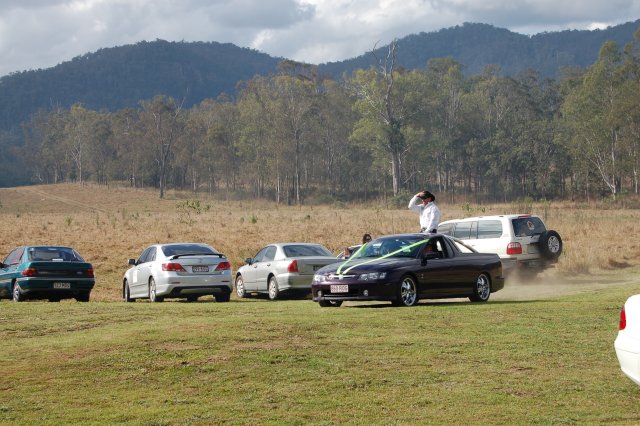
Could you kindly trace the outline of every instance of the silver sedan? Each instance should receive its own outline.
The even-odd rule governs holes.
[[[147,298],[153,302],[162,302],[165,297],[183,297],[190,301],[195,301],[201,295],[213,295],[217,302],[228,302],[232,291],[231,266],[225,256],[208,245],[199,243],[172,243],[170,244],[157,244],[146,248],[138,259],[129,259],[128,263],[133,266],[124,275],[123,280],[122,293],[124,301],[131,302],[138,298]]]
[[[252,293],[267,293],[270,300],[276,300],[282,292],[310,292],[312,280],[315,272],[322,267],[340,261],[326,248],[320,244],[304,243],[275,243],[263,247],[254,257],[245,259],[246,264],[239,268],[235,276],[236,294],[240,299]]]

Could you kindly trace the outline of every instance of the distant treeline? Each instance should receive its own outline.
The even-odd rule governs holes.
[[[35,183],[125,181],[135,187],[157,187],[161,198],[168,187],[267,198],[285,203],[324,202],[390,196],[406,199],[406,195],[425,188],[442,195],[463,195],[474,201],[508,201],[526,197],[537,199],[577,199],[638,194],[640,163],[640,43],[637,32],[635,40],[622,48],[611,41],[602,46],[598,60],[586,70],[567,70],[560,79],[542,79],[532,71],[505,78],[495,67],[487,67],[481,75],[465,77],[461,64],[449,58],[431,60],[424,69],[408,70],[398,66],[394,42],[371,69],[359,69],[339,80],[321,78],[316,67],[289,61],[281,61],[276,74],[243,81],[235,99],[219,97],[186,109],[181,99],[159,96],[140,102],[139,108],[126,108],[115,112],[95,111],[80,104],[35,114],[23,125],[24,144],[12,152],[20,173],[27,173]]]

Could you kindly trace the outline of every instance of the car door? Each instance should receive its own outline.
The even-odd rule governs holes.
[[[422,272],[419,276],[420,292],[421,296],[455,294],[459,291],[456,287],[453,276],[456,265],[454,256],[450,248],[442,237],[434,237],[424,248],[433,247],[433,251],[429,252],[423,250],[423,265]]]
[[[275,271],[275,261],[274,261],[277,250],[277,246],[267,246],[265,248],[264,255],[260,261],[254,264],[256,276],[256,291],[267,291],[268,285],[268,278],[270,274]]]
[[[11,251],[8,256],[4,259],[2,268],[0,268],[0,297],[9,297],[11,294],[13,280],[19,275],[17,269],[21,262],[22,256],[24,252],[24,247],[18,247]]]
[[[265,254],[268,247],[264,247],[253,257],[250,264],[243,270],[242,274],[246,291],[257,291],[256,274],[257,269],[258,265],[263,259]]]
[[[152,251],[155,255],[155,247],[152,246],[145,249],[137,261],[132,271],[132,284],[130,288],[131,295],[137,297],[144,297],[148,296],[149,263],[148,264]]]

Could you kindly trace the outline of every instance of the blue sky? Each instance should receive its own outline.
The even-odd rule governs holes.
[[[596,29],[640,19],[640,0],[175,0],[0,0],[0,76],[18,71],[51,67],[80,55],[103,48],[159,39],[174,41],[206,41],[229,42],[242,47],[250,47],[272,55],[316,64],[350,58],[410,34],[435,31],[467,22],[486,23],[525,34],[572,29]]]

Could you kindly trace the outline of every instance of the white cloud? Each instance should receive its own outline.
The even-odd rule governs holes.
[[[466,22],[482,22],[528,34],[567,29],[589,29],[606,27],[640,18],[640,0],[332,0],[16,0],[1,0],[0,8],[0,76],[14,71],[48,67],[98,49],[160,38],[170,40],[230,42],[242,47],[252,47],[273,55],[314,63],[342,60],[362,54],[372,49],[376,43],[383,44],[413,33],[434,31]]]

